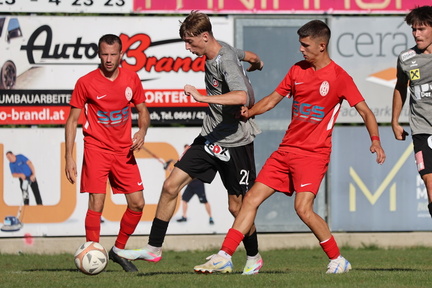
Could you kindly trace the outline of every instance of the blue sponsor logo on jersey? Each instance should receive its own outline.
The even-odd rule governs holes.
[[[324,107],[313,105],[306,103],[301,103],[297,101],[293,101],[293,117],[298,119],[299,120],[314,122],[321,122],[325,115],[324,111]]]
[[[119,125],[123,123],[129,119],[129,106],[124,108],[120,110],[110,111],[100,111],[100,110],[97,112],[98,122],[104,125],[109,126],[115,126]]]

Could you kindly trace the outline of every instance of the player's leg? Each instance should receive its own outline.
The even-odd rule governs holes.
[[[186,151],[181,158],[175,165],[175,167],[168,178],[164,182],[162,191],[156,211],[156,216],[153,222],[149,237],[148,248],[153,249],[154,252],[160,252],[164,241],[169,222],[173,215],[177,201],[178,193],[195,178],[207,183],[211,183],[215,176],[216,172],[214,161],[204,148],[205,139],[202,136],[195,139],[193,144]]]
[[[90,241],[99,242],[100,240],[101,221],[100,220],[102,213],[106,194],[96,193],[89,193],[89,197],[88,208],[85,219],[85,223],[86,241]]]
[[[161,260],[162,256],[162,247],[168,227],[169,222],[174,213],[178,195],[182,188],[189,183],[192,179],[189,175],[180,169],[175,167],[169,176],[164,182],[162,192],[158,204],[156,212],[156,216],[153,221],[149,237],[148,245],[144,249],[122,250],[117,253],[122,257],[131,260],[145,260],[151,262],[157,262]]]
[[[429,173],[427,174],[422,175],[422,179],[424,182],[428,196],[428,203],[429,201],[428,208],[429,212],[432,218],[432,173]]]
[[[125,247],[128,240],[135,230],[140,221],[142,216],[142,212],[144,205],[144,199],[142,191],[138,191],[130,194],[125,194],[128,205],[126,210],[124,213],[120,222],[120,227],[118,235],[114,245],[109,252],[110,259],[122,266],[123,270],[127,272],[137,272],[138,270],[135,265],[128,260],[121,257],[119,252],[124,250]]]
[[[346,259],[341,256],[338,246],[330,231],[329,227],[323,218],[320,217],[313,209],[314,201],[318,192],[321,183],[327,171],[329,161],[329,157],[316,157],[292,154],[291,157],[291,167],[294,189],[296,192],[294,204],[295,210],[300,219],[309,227],[319,241],[322,248],[330,260],[328,267],[327,273],[342,273],[347,272],[351,269],[351,265]]]
[[[129,238],[134,232],[141,219],[143,213],[144,203],[143,191],[138,191],[136,192],[125,195],[127,203],[127,208],[122,217],[120,224],[120,229],[114,246],[120,249],[124,249]]]
[[[92,241],[99,242],[101,217],[104,206],[107,182],[106,183],[111,163],[111,156],[97,150],[84,149],[83,163],[81,176],[80,191],[82,193],[89,193],[88,204],[88,208],[85,219],[85,223],[86,237],[87,241]]]
[[[232,271],[233,265],[231,259],[231,257],[244,238],[244,235],[253,229],[257,210],[262,202],[275,192],[274,189],[256,181],[253,186],[245,196],[240,210],[235,219],[233,226],[228,232],[222,244],[221,249],[218,253],[208,257],[209,261],[201,265],[194,266],[194,270],[199,273],[211,273],[216,272],[227,273]],[[261,262],[262,267],[262,259],[260,258],[257,262]],[[257,273],[249,273],[253,275]]]
[[[175,165],[175,167],[164,182],[157,208],[155,217],[153,221],[149,237],[148,244],[144,249],[124,250],[125,254],[121,256],[131,260],[144,260],[152,262],[156,262],[161,259],[162,251],[162,245],[164,241],[168,227],[169,222],[173,215],[177,202],[178,195],[181,190],[195,178],[197,178],[206,183],[211,183],[214,178],[216,173],[215,160],[205,151],[204,147],[205,139],[199,136]]]
[[[311,230],[319,241],[322,248],[330,260],[328,267],[327,273],[343,273],[347,272],[351,269],[351,265],[345,258],[341,256],[339,248],[326,222],[318,214],[313,211],[313,204],[315,197],[315,193],[307,192],[296,193],[295,204],[295,208],[296,212],[300,218]]]
[[[111,167],[109,177],[110,183],[114,194],[124,194],[127,202],[127,207],[121,219],[120,224],[119,232],[116,239],[115,244],[109,252],[110,259],[122,266],[125,272],[137,272],[138,270],[134,264],[127,260],[120,257],[119,251],[123,251],[129,238],[134,232],[141,219],[145,201],[144,201],[142,180],[140,174],[136,161],[132,152],[127,153],[129,154],[123,154],[115,155]],[[125,193],[125,191],[135,191],[131,193]]]
[[[414,146],[414,150],[416,165],[419,173],[425,185],[428,196],[428,209],[432,218],[432,150],[429,146],[430,141],[429,140],[432,136],[428,134],[417,134],[412,136]]]
[[[238,178],[237,180],[240,185],[240,190],[243,196],[248,193],[248,191],[255,181],[256,177],[256,173],[254,153],[254,147],[253,143],[251,143],[242,147],[231,149],[233,162],[235,163],[234,167],[237,167]],[[263,265],[262,259],[258,249],[258,239],[255,225],[253,224],[249,232],[243,234],[245,235],[243,242],[246,252],[247,260],[243,270],[243,274],[248,275],[257,274]]]

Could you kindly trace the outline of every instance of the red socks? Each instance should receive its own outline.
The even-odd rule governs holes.
[[[120,225],[120,230],[115,243],[115,247],[119,248],[120,249],[124,249],[128,240],[131,235],[135,230],[141,219],[141,217],[143,213],[130,210],[131,209],[127,208],[121,220]]]
[[[322,242],[320,242],[320,244],[322,248],[327,255],[330,260],[336,259],[336,258],[340,256],[340,251],[336,242],[333,236],[331,238]]]
[[[237,248],[240,244],[244,237],[244,235],[239,231],[232,228],[230,228],[226,236],[222,245],[221,250],[225,251],[228,254],[232,256]]]
[[[101,217],[102,213],[90,210],[88,210],[86,214],[85,222],[86,242],[90,241],[99,242],[100,234],[100,229]]]

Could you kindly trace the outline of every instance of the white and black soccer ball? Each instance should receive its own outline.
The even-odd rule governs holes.
[[[108,261],[108,255],[105,249],[100,243],[96,242],[89,241],[81,245],[76,251],[74,255],[74,261],[76,266],[79,270],[85,274],[90,275],[96,275],[102,272],[106,268]]]

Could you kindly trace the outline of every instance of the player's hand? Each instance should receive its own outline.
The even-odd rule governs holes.
[[[261,71],[264,65],[264,62],[262,61],[260,61],[256,63],[250,63],[249,69],[248,67],[247,70],[248,72],[252,72],[256,70],[260,70]]]
[[[204,98],[204,96],[200,94],[196,88],[196,87],[188,84],[184,86],[184,91],[185,95],[190,96],[191,96],[198,102],[203,102]]]
[[[65,173],[68,180],[71,184],[75,184],[77,176],[77,172],[76,165],[75,161],[72,159],[66,159],[66,162]]]
[[[372,141],[372,145],[370,146],[370,150],[372,153],[376,153],[376,162],[379,164],[383,164],[386,158],[385,152],[380,143],[380,141]]]
[[[399,140],[404,141],[409,134],[408,132],[404,130],[402,126],[398,125],[392,125],[393,132],[396,139]]]
[[[144,144],[144,132],[142,132],[141,130],[137,132],[133,135],[132,141],[132,145],[130,149],[134,151],[139,150]]]
[[[245,121],[249,119],[250,118],[249,115],[249,108],[245,106],[242,106],[241,108],[240,115],[241,119]]]

